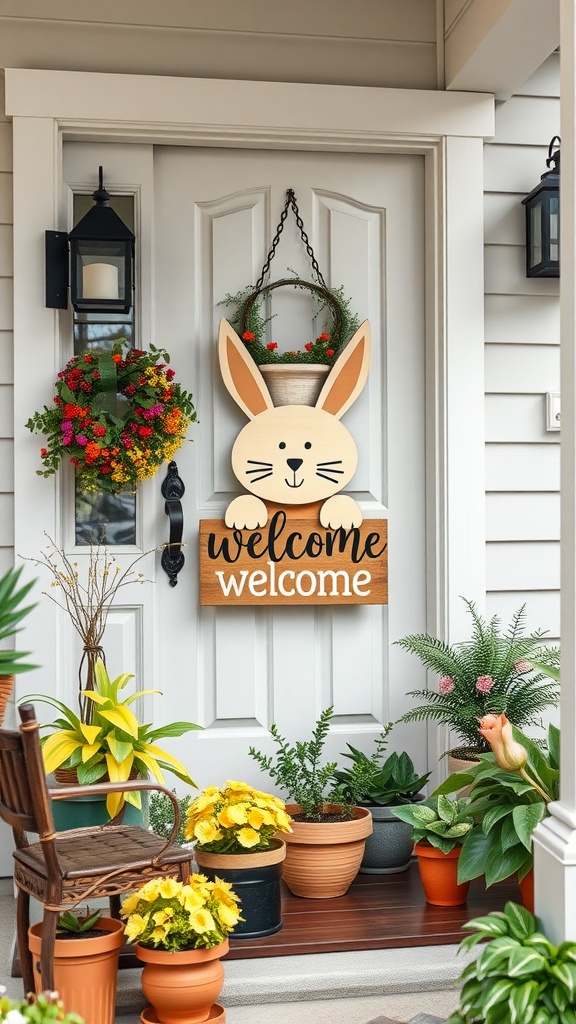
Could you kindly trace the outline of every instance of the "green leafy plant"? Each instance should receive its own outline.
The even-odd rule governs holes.
[[[479,942],[488,939],[476,961],[466,967],[459,978],[463,983],[458,1010],[449,1017],[447,1024],[576,1024],[576,942],[564,942],[555,947],[539,929],[539,922],[530,912],[509,901],[503,910],[470,921],[462,927],[472,932],[461,941],[459,949],[469,951]]]
[[[45,769],[49,773],[62,766],[76,768],[80,785],[98,781],[107,773],[112,782],[127,781],[133,768],[146,777],[149,771],[161,784],[165,782],[163,770],[171,772],[184,782],[195,787],[195,783],[182,763],[166,751],[156,745],[158,739],[177,737],[201,727],[191,722],[181,721],[154,728],[149,724],[140,724],[128,706],[147,693],[159,693],[159,690],[140,690],[122,699],[121,692],[134,676],[125,672],[112,681],[109,677],[103,662],[99,658],[95,667],[95,689],[83,691],[82,695],[95,704],[92,725],[85,724],[69,707],[54,698],[41,694],[33,694],[22,698],[22,702],[37,701],[46,703],[56,708],[62,716],[44,727],[54,731],[42,740]],[[106,804],[108,814],[113,818],[122,807],[125,800],[141,808],[141,793],[108,793]]]
[[[168,796],[161,792],[151,792],[149,799],[149,825],[152,832],[163,838],[168,838],[174,823],[174,808]],[[173,845],[181,846],[187,841],[184,832],[186,817],[192,798],[191,794],[187,794],[178,800],[180,811],[180,826]],[[173,794],[177,792],[172,789]]]
[[[279,732],[275,723],[271,725],[270,734],[277,747],[276,757],[267,755],[250,747],[249,752],[259,765],[301,808],[305,820],[321,821],[323,814],[323,804],[338,800],[338,791],[336,786],[335,773],[337,762],[320,763],[334,710],[332,706],[322,712],[312,733],[312,739],[307,741],[298,741],[292,747]],[[344,805],[342,815],[352,817],[352,811]]]
[[[88,907],[84,916],[68,911],[59,916],[57,924],[57,931],[63,931],[75,934],[80,935],[90,932],[97,924],[102,914],[102,910],[99,909],[91,913]]]
[[[541,643],[546,631],[539,630],[524,636],[525,606],[516,611],[506,632],[502,632],[500,618],[493,616],[488,623],[477,613],[474,602],[464,599],[472,621],[472,636],[470,640],[450,645],[428,634],[409,635],[395,642],[407,651],[417,655],[426,668],[440,675],[438,690],[414,690],[409,694],[425,702],[405,713],[403,721],[433,720],[450,727],[465,744],[480,752],[489,750],[488,744],[478,733],[478,719],[487,713],[504,714],[519,728],[540,724],[540,712],[558,703],[559,689],[556,679],[543,683],[545,676],[551,676],[550,670],[539,671],[545,666],[555,667],[559,660],[559,648],[545,648]],[[538,671],[533,672],[533,657],[538,664]]]
[[[338,784],[340,796],[343,802],[359,805],[368,805],[391,806],[414,802],[428,780],[430,772],[417,777],[411,757],[405,752],[398,754],[394,752],[385,759],[385,754],[389,735],[395,723],[389,722],[375,742],[375,748],[370,757],[348,743],[348,753],[341,754],[352,761],[351,767],[336,770],[334,774]]]
[[[560,732],[551,724],[548,731],[548,747],[542,749],[517,729],[512,728],[513,740],[525,750],[525,764],[516,770],[508,770],[499,766],[496,754],[492,752],[480,755],[480,763],[465,771],[453,774],[436,790],[436,794],[446,794],[460,790],[463,786],[471,786],[468,806],[469,812],[480,826],[465,837],[458,867],[458,882],[464,882],[484,875],[488,887],[516,873],[521,881],[533,866],[532,834],[537,825],[547,814],[548,803],[559,797],[559,782]]]
[[[13,568],[8,570],[0,580],[0,642],[19,632],[18,625],[36,605],[34,604],[21,607],[36,580],[31,581],[19,587],[21,573],[23,568],[22,566],[17,569]],[[0,649],[0,676],[11,676],[31,670],[38,667],[20,660],[27,657],[30,652],[17,652],[12,650]]]
[[[413,838],[415,843],[426,841],[432,846],[447,854],[457,847],[462,845],[465,837],[473,830],[474,821],[468,812],[468,800],[451,800],[443,795],[433,797],[422,803],[395,807],[392,812],[397,817],[413,826]]]
[[[30,993],[23,999],[13,999],[6,997],[6,986],[0,986],[0,1022],[8,1024],[42,1024],[46,1022],[58,1022],[58,1024],[84,1024],[83,1018],[76,1013],[66,1012],[57,992],[44,992],[37,995]]]

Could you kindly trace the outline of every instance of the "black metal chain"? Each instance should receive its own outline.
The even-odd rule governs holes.
[[[311,262],[312,268],[320,284],[325,288],[327,287],[303,224],[299,211],[293,189],[288,189],[286,193],[286,200],[274,238],[255,288],[256,292],[262,287],[264,279],[270,268],[271,262],[275,254],[290,207],[294,214],[297,226],[300,232],[301,238]]]

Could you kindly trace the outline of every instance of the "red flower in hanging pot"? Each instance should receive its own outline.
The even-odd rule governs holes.
[[[329,341],[330,339],[330,334],[328,333],[323,333],[318,336],[317,341]]]
[[[267,350],[272,351],[273,351],[278,348],[278,344],[274,342],[271,342],[266,345]]]
[[[334,350],[332,349],[327,349],[326,352],[326,356],[331,357],[334,355]]]
[[[242,340],[250,342],[253,341],[255,337],[254,333],[249,331],[245,331],[242,336]]]
[[[304,345],[306,351],[310,352],[313,346],[311,342],[307,343]]]

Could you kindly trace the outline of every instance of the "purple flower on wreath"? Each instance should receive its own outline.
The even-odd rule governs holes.
[[[73,427],[72,422],[68,420],[64,420],[61,424],[61,429],[63,433],[73,433]]]
[[[480,693],[484,694],[488,694],[494,686],[494,681],[492,677],[488,675],[478,677],[476,684],[476,688]]]
[[[84,435],[77,435],[75,439],[76,443],[84,447],[87,443],[87,437]]]
[[[516,661],[514,665],[514,673],[518,675],[526,673],[532,671],[532,665],[527,659],[521,658]]]
[[[454,690],[455,686],[454,680],[448,676],[443,676],[439,681],[438,688],[440,693],[445,695],[450,694]]]

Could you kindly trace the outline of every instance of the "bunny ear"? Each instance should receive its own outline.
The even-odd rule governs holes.
[[[347,344],[331,370],[316,403],[316,407],[324,410],[339,419],[353,403],[361,392],[367,378],[370,360],[370,323],[366,319]]]
[[[267,410],[273,408],[271,397],[260,372],[241,340],[226,319],[221,319],[219,331],[219,358],[222,375],[225,385],[236,402],[250,419]]]

